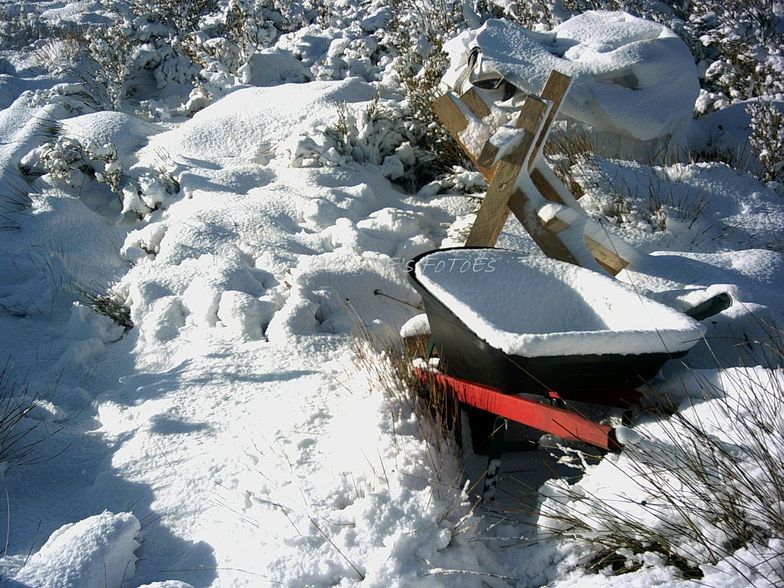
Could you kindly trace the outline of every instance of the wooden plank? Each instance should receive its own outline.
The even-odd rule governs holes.
[[[617,274],[630,264],[615,252],[610,250],[587,235],[584,238],[586,246],[599,265],[600,265],[613,276]]]
[[[544,253],[551,258],[579,265],[575,257],[570,250],[561,240],[557,233],[547,229],[542,224],[538,216],[538,207],[533,204],[531,198],[518,188],[509,199],[508,206],[511,211],[524,227]]]
[[[568,228],[570,225],[562,220],[556,217],[555,217],[545,222],[541,220],[541,223],[545,229],[552,233],[556,234]]]
[[[442,123],[457,140],[459,136],[468,126],[468,122],[457,102],[454,94],[450,92],[445,94],[433,102],[432,107],[434,111]]]
[[[496,159],[499,151],[499,148],[488,140],[484,145],[475,163],[480,166],[493,172],[488,180],[492,180],[492,175],[494,175],[495,171],[494,167],[496,163]]]
[[[481,120],[485,118],[491,114],[491,109],[476,89],[477,88],[472,87],[460,96],[460,100],[468,107],[472,114]]]
[[[546,82],[541,94],[541,98],[552,103],[552,106],[544,124],[543,129],[537,140],[534,152],[529,164],[529,169],[532,168],[538,156],[543,148],[551,127],[554,121],[571,84],[571,78],[555,70],[552,70]]]
[[[441,122],[447,129],[461,148],[475,164],[479,170],[486,177],[490,179],[495,171],[491,168],[481,164],[478,160],[478,154],[474,154],[469,148],[460,138],[461,134],[468,128],[469,123],[459,103],[459,100],[455,94],[450,92],[437,99],[432,105],[433,110]]]
[[[499,162],[469,235],[466,246],[479,246],[490,247],[494,246],[500,234],[509,212],[508,206],[509,200],[516,188],[517,180],[522,168],[527,165],[527,156],[531,151],[535,141],[537,132],[540,128],[548,111],[548,103],[529,95],[522,107],[516,124],[517,128],[525,130],[523,139],[515,151],[516,159],[510,162],[507,157]]]
[[[566,204],[560,196],[557,190],[539,170],[534,168],[530,173],[530,176],[537,189],[547,200],[561,204]]]

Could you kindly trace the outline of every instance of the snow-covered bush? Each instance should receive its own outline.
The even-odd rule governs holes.
[[[80,52],[79,43],[76,36],[72,35],[62,39],[51,39],[35,51],[35,56],[38,64],[50,71],[56,75],[62,75],[73,70],[76,65]]]
[[[176,194],[180,188],[179,183],[168,167],[159,167],[154,170],[142,173],[135,182],[129,182],[121,190],[123,208],[122,209],[123,214],[131,213],[140,219],[152,212],[159,209],[170,195]]]
[[[310,167],[326,165],[343,165],[352,162],[379,166],[383,175],[408,190],[415,192],[432,179],[438,155],[423,149],[417,143],[417,121],[411,120],[409,110],[397,101],[377,98],[363,106],[338,104],[336,121],[324,129],[318,128],[297,138],[294,144],[286,147],[293,166]]]
[[[762,99],[751,103],[747,106],[751,117],[751,126],[749,138],[750,146],[760,161],[764,170],[762,180],[770,182],[784,182],[784,113],[781,107],[768,100]]]
[[[119,17],[110,27],[92,27],[84,33],[83,46],[87,57],[93,65],[91,73],[83,77],[83,81],[91,85],[97,95],[102,96],[106,105],[113,110],[120,110],[121,104],[126,96],[126,83],[134,69],[133,51],[135,43],[132,24],[127,18]]]
[[[256,52],[272,46],[284,34],[297,30],[317,19],[323,8],[320,2],[291,3],[278,0],[230,0],[219,12],[212,23],[188,35],[183,41],[185,54],[202,67],[201,77],[214,83],[226,83],[246,65]]]
[[[149,1],[129,0],[128,5],[132,13],[138,15],[143,15],[152,22],[158,22],[167,26],[174,35],[180,39],[190,32],[196,29],[199,22],[203,17],[215,11],[218,7],[218,0],[192,0],[188,2],[179,2],[175,0],[155,0]]]
[[[58,136],[53,141],[47,142],[28,153],[20,162],[20,169],[27,176],[48,174],[51,179],[70,185],[81,185],[82,174],[89,176],[100,182],[107,184],[113,192],[119,194],[121,190],[122,167],[119,161],[116,147],[111,144],[99,145],[91,141],[84,144],[73,138],[65,136]]]
[[[226,13],[224,25],[227,39],[232,42],[239,48],[240,62],[245,63],[257,50],[271,46],[279,33],[272,19],[263,9],[258,10],[255,2],[246,0],[231,0]]]
[[[447,130],[441,125],[432,109],[432,103],[439,95],[438,85],[449,64],[448,56],[443,52],[444,43],[466,26],[463,16],[461,2],[449,0],[389,0],[392,12],[387,41],[398,53],[394,63],[394,74],[405,97],[405,105],[410,119],[415,122],[411,129],[418,147],[425,151],[435,154],[436,158],[430,163],[432,176],[449,171],[453,166],[466,164],[465,156]]]
[[[692,4],[688,26],[692,36],[701,43],[707,66],[705,79],[708,89],[721,92],[731,100],[736,101],[764,95],[780,95],[784,90],[784,63],[782,63],[781,48],[784,43],[784,4],[779,0],[732,0],[727,2],[715,0],[707,0]]]
[[[577,484],[558,479],[543,486],[540,525],[547,534],[563,538],[567,549],[582,549],[588,570],[608,575],[621,574],[649,566],[674,567],[683,578],[704,578],[708,586],[729,572],[751,586],[779,586],[784,580],[784,422],[778,412],[784,400],[784,372],[757,368],[733,368],[725,370],[707,370],[689,379],[691,397],[680,403],[674,414],[654,413],[644,417],[634,429],[621,428],[617,439],[624,445],[620,454],[607,456],[597,465],[582,464],[586,474]]]
[[[554,0],[537,0],[533,1],[519,0],[481,0],[475,3],[475,8],[481,19],[492,18],[505,18],[534,30],[541,28],[550,29],[561,21],[557,15],[559,11]],[[563,6],[559,14],[564,14]],[[571,11],[576,14],[579,11]]]
[[[44,39],[63,38],[74,30],[69,22],[54,23],[48,20],[41,19],[39,15],[29,4],[18,3],[4,3],[0,8],[0,47],[5,48],[23,49],[38,41]]]

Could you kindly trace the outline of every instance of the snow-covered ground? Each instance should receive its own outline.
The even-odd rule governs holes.
[[[764,477],[780,456],[783,425],[775,407],[754,422],[774,461],[766,471],[745,448],[753,434],[726,424],[756,406],[784,401],[775,350],[782,313],[784,203],[779,186],[722,163],[645,163],[601,158],[572,170],[588,214],[645,254],[619,277],[635,290],[676,308],[687,308],[722,290],[732,294],[734,306],[705,322],[706,334],[684,361],[669,363],[654,386],[672,397],[690,423],[711,421],[710,429],[775,507],[755,508],[762,494],[745,495],[750,532],[739,544],[718,518],[705,515],[694,523],[716,542],[713,552],[665,527],[659,535],[668,545],[643,544],[642,553],[619,552],[630,564],[622,575],[595,563],[601,521],[573,530],[549,509],[566,509],[596,519],[585,496],[616,502],[620,517],[641,517],[657,486],[634,483],[627,461],[639,463],[685,444],[691,433],[650,414],[620,433],[630,449],[598,462],[589,459],[580,482],[548,473],[556,461],[543,450],[508,459],[495,505],[476,504],[483,460],[442,437],[419,411],[382,349],[400,344],[398,330],[418,311],[419,297],[406,281],[406,261],[429,249],[461,245],[476,208],[477,172],[460,170],[416,190],[409,175],[418,154],[393,117],[402,92],[392,50],[382,45],[391,10],[386,2],[345,2],[285,36],[268,20],[253,30],[271,46],[250,56],[202,38],[202,72],[154,42],[155,24],[139,27],[150,40],[134,57],[139,68],[129,77],[118,113],[98,106],[86,70],[56,69],[68,40],[20,43],[8,28],[0,56],[0,287],[0,408],[19,422],[0,431],[6,538],[0,564],[2,583],[33,587],[345,585],[396,586],[642,586],[688,584],[681,561],[706,561],[696,582],[733,586],[773,584],[782,577],[782,480]],[[2,5],[5,15],[31,22],[89,27],[108,22],[110,14],[96,2]],[[593,65],[617,45],[601,44],[580,21],[560,28],[559,43]],[[702,147],[744,121],[742,110],[691,121],[688,135]],[[541,256],[523,229],[510,221],[498,245]],[[636,22],[635,34],[678,40],[668,29]],[[679,104],[667,111],[663,126],[686,125]],[[705,513],[723,493],[689,497]],[[683,479],[663,477],[661,483],[678,495]],[[625,38],[623,60],[657,57],[631,51]],[[534,529],[540,507],[542,529],[563,528],[555,537]],[[590,90],[597,67],[578,70]],[[611,109],[620,99],[598,95],[591,98]],[[718,465],[708,486],[728,483]],[[634,115],[625,110],[615,119],[633,127]],[[293,12],[310,4],[281,3]],[[583,45],[564,38],[576,30]]]

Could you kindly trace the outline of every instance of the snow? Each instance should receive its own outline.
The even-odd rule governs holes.
[[[47,588],[71,588],[102,585],[113,588],[118,588],[125,582],[133,578],[137,559],[134,553],[140,545],[136,538],[140,530],[140,523],[131,513],[114,514],[105,512],[75,523],[65,525],[53,533],[39,551],[33,555],[15,575],[14,580],[25,585]]]
[[[414,269],[417,279],[472,331],[492,346],[508,354],[526,357],[617,354],[676,353],[688,350],[701,338],[703,332],[699,325],[688,317],[640,295],[605,276],[577,266],[551,259],[533,258],[516,252],[487,249],[473,249],[465,251],[451,250],[438,252],[419,258]],[[526,303],[520,304],[520,295],[525,296]]]
[[[404,338],[422,335],[429,335],[431,331],[428,319],[427,314],[423,313],[414,316],[403,325],[400,330],[400,336]]]
[[[312,74],[303,64],[290,53],[286,52],[267,49],[253,55],[248,63],[240,73],[243,83],[256,86],[273,86],[285,83],[300,83],[312,80]]]
[[[321,15],[298,3],[262,3],[255,48],[209,36],[224,32],[221,14],[201,19],[191,39],[155,38],[158,19],[137,18],[127,90],[118,112],[105,110],[83,57],[73,70],[52,70],[36,56],[49,39],[35,37],[37,25],[89,32],[116,19],[96,2],[36,2],[10,6],[2,35],[24,9],[37,20],[19,30],[32,36],[24,48],[0,45],[0,407],[23,409],[13,435],[0,434],[0,473],[10,515],[0,572],[9,585],[190,587],[339,585],[398,586],[690,586],[660,552],[623,553],[640,568],[611,577],[584,568],[590,540],[538,536],[533,526],[545,502],[581,488],[614,501],[616,489],[634,499],[639,488],[619,478],[615,465],[632,461],[639,446],[670,447],[666,419],[643,412],[617,434],[627,446],[620,454],[590,461],[580,479],[565,477],[543,450],[504,458],[494,505],[475,503],[486,461],[438,430],[427,405],[399,378],[401,335],[429,331],[421,300],[406,280],[410,259],[429,250],[463,244],[485,182],[478,172],[460,168],[444,176],[431,176],[401,84],[401,62],[387,30],[400,15],[384,1],[342,0]],[[455,303],[486,306],[493,312],[468,317],[509,350],[542,353],[677,351],[697,342],[682,361],[669,361],[654,384],[657,391],[742,454],[734,413],[721,417],[721,389],[734,401],[780,381],[780,371],[741,367],[740,353],[755,364],[775,366],[770,326],[783,320],[781,233],[784,211],[780,196],[745,170],[715,161],[643,165],[621,150],[616,158],[581,162],[570,171],[585,189],[582,216],[548,203],[538,211],[543,221],[559,218],[613,246],[634,245],[638,255],[617,281],[546,260],[513,218],[503,230],[496,272],[434,276],[454,279]],[[490,20],[478,37],[488,44],[484,63],[504,68],[521,47],[530,63],[510,67],[508,75],[538,91],[552,64],[567,67],[576,80],[565,113],[573,119],[634,141],[681,132],[694,105],[696,81],[692,59],[670,29],[620,13],[588,12],[542,34]],[[704,583],[737,586],[775,576],[781,537],[765,532],[731,552],[700,562]],[[744,117],[738,108],[712,114],[690,126],[693,144],[744,145]],[[699,326],[677,313],[720,292],[730,292],[734,305]],[[747,436],[779,449],[780,418]],[[476,124],[464,138],[480,145],[488,136],[487,127]],[[421,51],[429,50],[410,20],[402,19]],[[766,528],[758,510],[744,508],[750,525]],[[622,504],[622,514],[640,516],[639,504]],[[765,481],[752,460],[745,462],[752,479]],[[505,317],[496,302],[523,312]],[[532,298],[519,300],[521,276]],[[533,300],[569,311],[543,310]],[[497,271],[508,255],[510,272]],[[115,320],[127,308],[129,324]]]

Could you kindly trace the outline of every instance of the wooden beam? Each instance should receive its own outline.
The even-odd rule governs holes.
[[[516,123],[517,128],[524,130],[523,139],[517,147],[497,162],[499,148],[488,140],[478,154],[473,152],[461,137],[473,121],[478,125],[493,112],[477,89],[471,88],[459,98],[453,93],[446,94],[433,103],[434,112],[490,183],[467,242],[467,246],[494,246],[511,209],[545,254],[556,259],[578,264],[576,256],[561,239],[559,233],[568,228],[568,223],[556,218],[545,224],[538,218],[538,210],[544,200],[570,206],[576,204],[570,199],[563,201],[570,192],[548,169],[537,168],[536,160],[544,146],[546,138],[569,88],[571,81],[569,77],[553,70],[542,92],[543,101],[534,96],[527,97]],[[629,265],[629,261],[594,239],[584,235],[584,246],[600,266],[613,276]],[[527,195],[517,184],[522,169],[529,174],[533,185],[528,184],[533,192]]]
[[[600,265],[609,273],[614,276],[628,266],[629,262],[621,257],[615,252],[610,250],[587,235],[584,238],[586,246],[591,254],[597,262]]]
[[[453,93],[448,92],[433,102],[432,107],[438,117],[444,125],[456,139],[468,126],[468,122],[459,105]]]
[[[538,216],[538,208],[529,196],[519,189],[512,194],[508,204],[509,208],[545,254],[551,258],[579,265],[578,261],[569,249],[561,240],[557,233],[543,226]]]
[[[561,204],[565,204],[558,191],[550,182],[539,170],[534,168],[530,173],[530,176],[534,184],[543,197],[552,202]]]
[[[432,103],[432,107],[434,112],[441,122],[450,133],[461,148],[475,164],[481,173],[487,178],[492,178],[494,170],[478,162],[478,154],[473,153],[469,147],[461,139],[461,134],[468,128],[469,123],[461,107],[461,104],[455,94],[450,92],[445,94]]]
[[[503,158],[498,164],[469,235],[466,246],[481,246],[490,247],[494,246],[500,234],[509,212],[508,206],[510,198],[517,188],[517,182],[521,169],[526,166],[538,133],[548,112],[548,104],[534,96],[528,96],[521,110],[516,124],[517,128],[525,131],[523,139],[510,157]]]
[[[490,176],[485,175],[490,182],[492,178],[495,172],[496,159],[499,151],[498,147],[488,140],[484,145],[475,163],[485,169],[489,170]]]
[[[468,107],[472,114],[481,120],[490,115],[492,111],[490,107],[475,88],[472,87],[460,96],[460,100]]]
[[[545,229],[552,233],[556,234],[568,228],[570,225],[557,217],[553,217],[553,218],[547,221],[541,221],[541,223]]]
[[[533,155],[529,163],[529,169],[531,169],[535,163],[536,159],[541,152],[543,148],[550,130],[565,97],[571,85],[571,78],[553,69],[550,74],[541,94],[541,98],[552,103],[552,106],[544,124],[542,132],[538,138]]]

